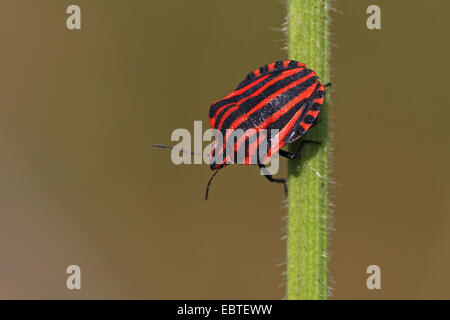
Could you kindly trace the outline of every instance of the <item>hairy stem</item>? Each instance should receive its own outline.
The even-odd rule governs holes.
[[[326,101],[319,115],[320,122],[309,131],[304,139],[321,141],[322,145],[310,144],[305,145],[299,160],[289,161],[288,174],[289,198],[287,244],[287,299],[327,299],[328,293],[328,239],[327,235],[328,231],[328,107]],[[288,34],[289,58],[303,62],[317,73],[323,84],[328,82],[328,16],[329,4],[328,0],[288,0]],[[296,144],[290,146],[290,151],[295,152]]]

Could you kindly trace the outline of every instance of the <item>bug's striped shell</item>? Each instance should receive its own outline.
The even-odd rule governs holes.
[[[232,136],[226,129],[241,129],[251,134],[240,138],[233,141],[235,154],[239,149],[245,151],[245,164],[252,164],[261,163],[285,145],[298,139],[304,135],[317,118],[324,99],[324,88],[313,70],[307,68],[303,63],[290,60],[271,63],[253,71],[238,85],[236,89],[224,98],[213,103],[210,108],[209,115],[211,127],[219,130],[224,138],[223,144],[213,148],[212,155],[211,169],[215,169],[224,164],[230,155],[226,155],[226,144]],[[278,129],[278,144],[271,144],[271,129]],[[264,150],[258,151],[264,138],[266,142]],[[266,129],[267,137],[260,129]],[[251,140],[251,136],[256,137],[255,140]],[[260,158],[262,153],[264,158]]]

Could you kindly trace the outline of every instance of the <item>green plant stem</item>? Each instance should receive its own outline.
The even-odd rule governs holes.
[[[328,295],[328,200],[328,107],[325,103],[320,113],[320,122],[308,132],[305,138],[320,141],[322,145],[307,144],[302,151],[300,161],[289,161],[288,174],[289,199],[288,212],[287,255],[287,299],[327,299]],[[328,82],[328,15],[329,5],[328,0],[289,0],[288,7],[288,42],[290,59],[301,61],[316,72],[323,84]],[[296,144],[290,146],[290,151],[295,152]]]

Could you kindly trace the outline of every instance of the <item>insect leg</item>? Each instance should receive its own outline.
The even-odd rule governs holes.
[[[321,119],[317,118],[316,118],[310,128],[311,128],[317,125],[321,122]]]
[[[266,178],[267,179],[271,182],[279,183],[283,183],[284,187],[285,194],[286,196],[288,195],[288,191],[286,181],[285,179],[281,179],[273,178],[273,176],[271,175],[265,174],[267,175],[264,175]],[[266,169],[266,166],[263,164],[258,164],[259,167],[265,169]]]
[[[297,149],[295,153],[288,152],[280,149],[279,151],[279,155],[289,159],[295,159],[299,157],[300,157],[300,153],[306,143],[322,144],[320,143],[322,142],[311,140],[301,140],[299,144]]]

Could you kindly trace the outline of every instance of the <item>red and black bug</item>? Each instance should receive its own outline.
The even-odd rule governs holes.
[[[228,154],[226,146],[230,137],[229,131],[241,129],[245,132],[249,130],[258,137],[250,142],[249,135],[244,135],[241,139],[232,137],[233,153],[241,149],[245,155],[243,164],[255,164],[264,169],[264,162],[273,154],[278,151],[280,155],[289,159],[294,159],[298,157],[305,143],[321,143],[316,141],[302,139],[295,153],[290,153],[280,148],[299,139],[315,124],[324,101],[325,87],[319,80],[314,71],[306,67],[303,63],[291,60],[285,60],[272,63],[261,67],[248,74],[246,78],[226,97],[213,103],[210,107],[209,116],[211,127],[221,132],[223,137],[223,142],[213,147],[210,166],[214,172],[207,184],[205,197],[207,200],[210,185],[212,180],[219,170],[232,163],[236,163],[234,155]],[[270,182],[283,183],[287,194],[286,179],[276,179],[269,175],[264,175]],[[276,130],[278,143],[274,145],[269,142],[274,138],[269,136],[272,130]],[[262,137],[267,142],[262,153],[260,143]],[[268,136],[261,137],[260,132]]]

